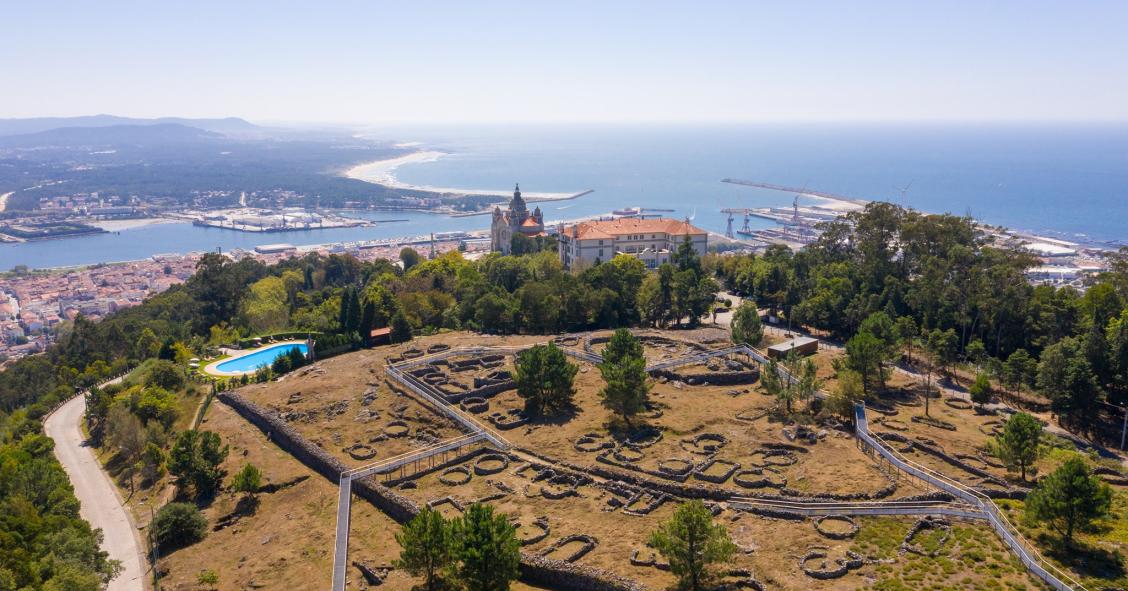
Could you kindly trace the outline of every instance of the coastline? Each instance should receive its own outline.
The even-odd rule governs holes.
[[[437,187],[426,185],[415,185],[403,182],[397,179],[394,173],[397,168],[406,164],[414,164],[432,162],[450,154],[434,150],[420,150],[402,156],[360,164],[343,171],[345,177],[395,189],[410,190],[449,196],[494,196],[505,199],[511,192],[503,190],[495,190]],[[569,200],[592,191],[588,190],[575,193],[547,192],[521,192],[528,202]]]

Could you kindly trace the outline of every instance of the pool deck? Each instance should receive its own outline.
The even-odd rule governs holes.
[[[230,372],[219,370],[218,365],[250,355],[269,348],[295,344],[306,344],[307,340],[288,340],[267,344],[253,349],[239,350],[225,349],[231,353],[229,357],[225,357],[212,362],[203,368],[204,372],[210,375],[221,377],[239,377],[245,374],[254,373],[253,371],[238,371]]]

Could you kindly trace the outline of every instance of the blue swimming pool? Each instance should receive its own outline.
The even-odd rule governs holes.
[[[298,349],[304,354],[308,354],[308,346],[302,342],[276,345],[264,348],[249,354],[222,362],[215,367],[217,371],[228,373],[243,373],[252,372],[263,366],[269,366],[280,355],[287,354],[294,349]]]

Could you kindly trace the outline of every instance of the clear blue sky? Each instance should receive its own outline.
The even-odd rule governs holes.
[[[239,116],[258,121],[362,122],[937,120],[1128,120],[1128,2],[1017,1],[755,2],[417,1],[374,2],[136,1],[35,1],[5,2],[0,40],[0,117],[110,113],[135,116]]]

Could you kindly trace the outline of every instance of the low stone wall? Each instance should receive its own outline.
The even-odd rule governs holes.
[[[919,439],[913,439],[894,433],[882,433],[881,438],[889,440],[898,441],[904,443],[911,443],[915,449],[933,456],[949,464],[981,478],[993,484],[1003,487],[1007,491],[1000,491],[1009,494],[1012,487],[1004,480],[982,469],[963,461],[944,452],[940,447],[926,443]]]
[[[349,469],[342,461],[308,440],[282,420],[275,412],[267,410],[235,392],[219,392],[218,398],[259,429],[273,442],[305,465],[334,483],[339,483],[340,474]],[[401,524],[411,518],[419,511],[418,504],[380,484],[371,478],[354,481],[352,485],[353,492],[373,504]]]
[[[787,520],[792,521],[805,521],[808,517],[801,513],[766,507],[753,506],[742,507],[738,510],[770,518]]]
[[[737,385],[753,383],[759,379],[760,373],[758,369],[739,371],[729,371],[711,372],[696,374],[683,374],[672,370],[659,369],[649,371],[652,376],[685,383],[691,383],[695,385]]]
[[[457,403],[466,398],[474,397],[485,398],[487,399],[501,393],[509,390],[516,389],[516,382],[512,380],[508,380],[503,382],[472,389],[453,395],[444,393],[442,397],[451,403]]]
[[[806,493],[794,489],[782,488],[779,494],[767,494],[728,490],[717,486],[688,484],[680,483],[669,479],[670,475],[662,474],[660,480],[649,477],[650,472],[641,469],[635,470],[624,464],[613,463],[614,469],[598,465],[584,466],[561,460],[552,459],[527,448],[516,448],[521,452],[535,457],[547,463],[559,466],[581,473],[602,478],[624,482],[631,485],[664,493],[683,498],[724,501],[736,496],[782,500],[814,502],[832,500],[840,501],[879,500],[893,495],[897,489],[895,482],[888,475],[881,473],[888,485],[872,492],[846,493]]]
[[[595,337],[591,336],[587,336],[583,339],[582,346],[584,351],[591,354],[599,354],[593,351],[592,345],[606,343],[610,341],[610,336],[601,336]]]
[[[276,413],[265,409],[235,392],[224,392],[217,395],[220,400],[262,431],[273,442],[305,465],[334,483],[339,483],[340,474],[348,469],[343,462],[309,441],[279,418]],[[545,558],[532,554],[522,553],[520,569],[522,581],[557,589],[567,589],[577,591],[646,591],[645,587],[638,583],[604,570]],[[416,502],[377,482],[373,476],[352,481],[352,492],[375,506],[399,523],[406,523],[422,509]],[[436,470],[460,463],[488,450],[481,448],[429,470]]]
[[[531,450],[523,448],[517,448],[521,452],[538,458],[547,463],[562,467],[579,473],[622,482],[635,486],[684,498],[693,498],[718,501],[727,500],[738,493],[732,491],[728,491],[715,486],[682,484],[670,481],[658,480],[631,473],[596,465],[590,466],[584,466],[565,461],[548,458]]]
[[[577,591],[645,591],[646,587],[639,583],[602,569],[549,559],[537,555],[522,553],[521,568],[521,580],[527,583],[537,584],[552,588],[565,588]]]

